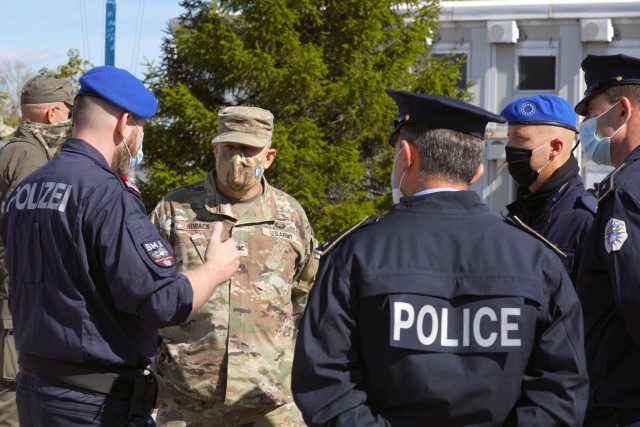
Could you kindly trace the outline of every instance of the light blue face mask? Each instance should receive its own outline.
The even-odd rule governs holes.
[[[612,165],[611,156],[611,138],[619,131],[622,126],[617,129],[613,134],[608,137],[602,138],[598,137],[597,132],[598,119],[608,112],[620,102],[618,102],[601,114],[599,116],[591,118],[582,122],[579,127],[580,142],[586,155],[596,163],[602,165]]]
[[[144,134],[139,127],[133,118],[132,119],[132,120],[141,136],[140,145],[138,150],[136,156],[132,156],[130,151],[128,147],[125,142],[125,147],[126,147],[130,157],[130,166],[133,170],[136,166],[140,164],[143,158],[143,144]]]

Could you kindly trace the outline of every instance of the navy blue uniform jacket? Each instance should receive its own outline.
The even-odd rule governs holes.
[[[403,198],[382,220],[354,231],[323,258],[300,328],[293,363],[292,384],[295,401],[310,426],[429,426],[581,426],[589,388],[584,357],[581,309],[573,285],[556,255],[541,242],[492,215],[474,192],[462,191]]]
[[[560,250],[563,254],[558,254],[574,284],[576,284],[583,245],[592,226],[597,206],[597,200],[584,187],[581,177],[577,174],[560,190],[550,199],[541,214],[534,219],[527,216],[519,203],[515,202],[507,206],[508,212],[507,221],[513,225],[522,228],[514,218],[516,216],[535,232],[541,235]]]
[[[79,139],[69,139],[57,156],[28,176],[7,200],[0,228],[6,248],[6,259],[10,277],[10,307],[12,311],[16,346],[19,351],[53,359],[78,363],[97,362],[108,365],[142,368],[148,365],[156,351],[156,328],[182,323],[191,312],[193,293],[188,279],[176,273],[171,249],[147,218],[140,196],[128,187],[121,178],[112,171],[104,158],[94,147]]]
[[[590,406],[585,425],[607,425],[605,419],[625,425],[632,420],[640,423],[640,200],[640,148],[636,148],[628,157],[622,167],[618,168],[599,185],[600,200],[593,229],[586,244],[579,274],[577,290],[584,310],[586,351],[591,383]]]

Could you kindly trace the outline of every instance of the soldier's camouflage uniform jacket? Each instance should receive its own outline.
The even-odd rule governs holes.
[[[223,238],[230,235],[236,242],[241,253],[240,268],[229,282],[219,286],[207,304],[180,326],[160,330],[162,339],[156,364],[167,384],[190,398],[244,407],[274,407],[291,402],[290,377],[297,323],[302,314],[318,263],[314,256],[316,242],[305,212],[294,198],[270,186],[262,178],[262,192],[257,198],[246,203],[230,203],[215,188],[215,169],[205,180],[180,188],[166,195],[149,217],[173,247],[178,272],[203,263],[206,247],[215,222],[222,221],[224,226]]]

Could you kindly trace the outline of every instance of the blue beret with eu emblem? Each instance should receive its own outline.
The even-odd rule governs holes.
[[[563,127],[577,132],[576,124],[577,122],[577,116],[572,107],[567,101],[555,95],[543,94],[518,98],[507,105],[500,114],[505,117],[510,125],[550,125]]]
[[[386,89],[386,93],[397,103],[399,111],[398,119],[394,123],[394,129],[388,139],[388,143],[393,146],[399,131],[404,125],[413,123],[431,125],[434,129],[443,128],[458,131],[481,139],[485,139],[485,129],[488,122],[506,123],[506,119],[481,108],[456,99],[440,96],[425,94],[414,93],[406,91]]]
[[[158,104],[156,99],[152,92],[147,89],[140,80],[127,71],[113,66],[106,65],[96,67],[90,70],[79,79],[80,85],[78,95],[90,95],[100,97],[136,116],[147,119],[153,116],[157,109]]]
[[[587,116],[589,100],[599,93],[612,86],[623,85],[640,84],[640,58],[637,58],[622,54],[615,55],[588,55],[582,62],[581,66],[584,71],[586,84],[587,88],[583,98],[575,107],[575,112],[583,116]]]

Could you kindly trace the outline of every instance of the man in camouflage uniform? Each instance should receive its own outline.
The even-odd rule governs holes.
[[[52,158],[71,129],[70,113],[74,101],[69,81],[39,75],[26,82],[21,91],[21,107],[22,121],[12,138],[6,141],[0,149],[0,216],[4,210],[4,204],[10,194],[25,177]],[[0,365],[2,369],[2,376],[0,380],[0,427],[9,426],[18,426],[18,418],[15,400],[15,376],[17,372],[17,353],[14,346],[12,321],[8,306],[8,273],[4,264],[4,243],[0,240],[0,312],[2,323],[2,346],[0,350]]]
[[[178,189],[166,195],[151,215],[151,219],[173,247],[178,271],[200,264],[215,222],[222,222],[226,232],[237,242],[241,255],[240,268],[228,283],[219,287],[206,305],[182,325],[161,330],[162,341],[156,363],[166,382],[165,397],[159,404],[158,419],[160,426],[303,426],[304,422],[292,399],[290,387],[294,343],[297,327],[318,265],[313,253],[316,243],[305,212],[294,198],[268,185],[263,175],[275,159],[277,151],[271,147],[273,116],[269,111],[253,107],[226,107],[219,114],[219,133],[213,140],[216,164],[205,180]]]

